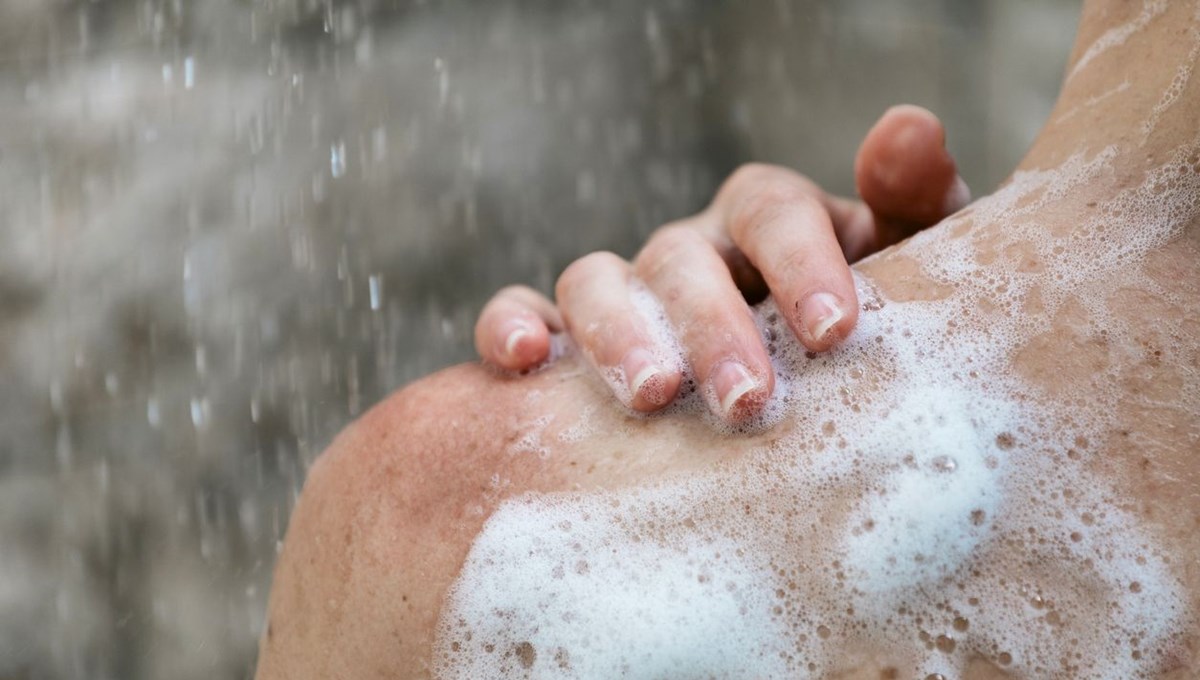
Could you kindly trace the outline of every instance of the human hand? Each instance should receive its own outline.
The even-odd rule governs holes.
[[[811,351],[826,351],[853,330],[859,307],[848,263],[904,239],[966,205],[970,195],[944,145],[944,130],[939,120],[925,109],[905,104],[889,109],[868,133],[856,156],[855,179],[862,202],[829,195],[807,178],[783,167],[755,164],[742,166],[727,179],[710,205],[700,214],[660,227],[631,263],[609,252],[592,253],[575,261],[561,274],[556,287],[557,305],[530,288],[515,285],[499,291],[484,308],[475,328],[476,348],[485,361],[506,369],[523,371],[544,361],[550,353],[550,332],[567,330],[626,405],[644,413],[662,408],[674,398],[682,380],[681,366],[671,365],[669,350],[637,307],[635,291],[643,286],[660,301],[712,411],[730,423],[756,414],[774,389],[774,373],[748,306],[772,294],[798,340]]]

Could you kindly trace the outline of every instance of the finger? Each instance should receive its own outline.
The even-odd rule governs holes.
[[[858,306],[852,275],[833,228],[829,212],[811,192],[811,183],[788,169],[767,165],[747,165],[735,172],[718,193],[715,205],[727,224],[731,238],[761,273],[793,331],[805,346],[812,351],[825,351],[851,332],[857,320]]]
[[[851,262],[897,242],[959,210],[970,201],[970,193],[945,145],[945,130],[939,119],[926,109],[910,104],[890,108],[870,130],[856,156],[855,171],[858,190],[866,203],[829,194],[803,176],[796,175],[798,186],[821,203],[829,215],[844,253]],[[730,268],[739,287],[751,302],[766,295],[754,271],[746,269],[738,251],[726,237],[722,243],[720,225],[706,224],[703,231],[718,248]]]
[[[715,203],[699,214],[664,225],[657,231],[666,231],[678,228],[691,230],[702,236],[725,264],[726,275],[730,276],[745,301],[750,304],[756,304],[766,298],[769,293],[767,286],[761,275],[741,250],[735,245],[730,237],[723,217],[715,206]]]
[[[679,335],[690,364],[712,412],[727,422],[739,422],[759,412],[774,388],[774,376],[769,359],[746,302],[731,278],[729,269],[710,243],[697,230],[680,225],[659,230],[638,255],[634,264],[635,273],[662,302],[666,313]]]
[[[911,105],[891,107],[869,131],[856,156],[855,173],[858,192],[873,213],[876,246],[883,248],[935,223],[965,206],[970,200],[969,190],[957,171],[955,162],[945,147],[945,130],[939,119],[927,109]]]
[[[652,411],[663,407],[673,399],[680,386],[682,374],[678,361],[670,359],[670,350],[651,332],[648,321],[633,300],[629,264],[612,253],[593,253],[572,263],[558,279],[556,295],[567,329],[609,384],[617,398],[636,411]]]
[[[523,370],[531,368],[548,359],[550,348],[550,331],[562,329],[561,317],[551,301],[532,289],[522,286],[510,286],[498,292],[485,306],[475,326],[475,346],[484,361],[509,370]]]

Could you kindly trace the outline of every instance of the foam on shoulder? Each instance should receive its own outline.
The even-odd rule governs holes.
[[[1143,285],[1138,262],[1200,216],[1200,164],[1191,148],[1147,176],[1145,184],[1114,196],[1085,218],[1079,236],[1107,244],[1101,251],[1072,249],[1072,237],[1049,236],[1034,222],[1036,210],[1103,172],[1115,152],[1108,148],[1089,158],[1077,155],[1055,170],[1022,173],[969,218],[1006,224],[985,265],[975,238],[922,233],[909,250],[929,278],[954,286],[947,300],[897,303],[884,299],[860,278],[863,311],[855,335],[833,352],[814,357],[797,344],[770,301],[758,308],[758,323],[772,347],[779,388],[761,428],[787,417],[789,434],[725,467],[626,491],[525,496],[504,502],[486,523],[446,601],[438,638],[436,669],[441,677],[824,677],[855,666],[864,648],[889,661],[901,677],[960,676],[969,659],[979,656],[1029,677],[1152,677],[1193,615],[1161,544],[1125,507],[1124,499],[1087,465],[1085,443],[1111,427],[1116,397],[1104,390],[1076,389],[1065,403],[1052,403],[1012,372],[1011,357],[1021,342],[1068,304],[1079,304],[1111,337],[1136,337],[1087,287],[1096,278]],[[695,389],[673,409],[708,412]],[[1036,320],[1022,312],[1034,295],[1046,309]]]

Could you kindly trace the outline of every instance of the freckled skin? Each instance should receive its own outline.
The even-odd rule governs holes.
[[[619,488],[709,466],[782,437],[789,425],[749,438],[720,436],[685,417],[634,418],[616,409],[604,387],[571,358],[548,372],[517,379],[501,377],[479,366],[459,366],[417,382],[379,405],[338,438],[312,469],[291,524],[276,576],[270,611],[270,636],[264,636],[259,677],[427,677],[440,604],[488,513],[504,498],[525,491]],[[1200,592],[1200,567],[1186,557],[1200,554],[1200,469],[1195,458],[1195,412],[1150,413],[1140,394],[1129,391],[1125,427],[1090,445],[1097,468],[1124,493],[1182,566],[1181,577],[1190,593]],[[1083,341],[1054,326],[1050,337],[1036,336],[1027,343],[1033,352],[1018,355],[1014,368],[1050,385],[1083,378],[1093,367],[1078,354]],[[552,422],[548,458],[509,452],[534,416],[551,412],[565,427],[590,405],[593,435],[572,445],[556,441]],[[1181,369],[1190,368],[1194,385],[1200,350],[1193,333],[1190,359],[1154,358],[1153,350],[1123,373],[1132,384],[1182,378]],[[1185,262],[1200,257],[1198,238],[1190,237],[1155,261],[1168,279]],[[1192,283],[1171,310],[1182,327],[1200,321],[1200,285]],[[835,677],[876,678],[892,662],[862,649],[857,655],[863,667]],[[980,658],[963,675],[967,680],[1009,677],[990,660]],[[1179,668],[1162,677],[1191,677],[1198,667],[1194,647],[1180,651]],[[887,255],[871,264],[876,281],[886,281]],[[508,485],[495,493],[491,476],[500,475]],[[531,410],[528,395],[532,390],[543,394]],[[1137,307],[1145,315],[1154,307]]]
[[[435,631],[445,594],[487,517],[503,499],[528,491],[615,489],[711,467],[787,434],[790,422],[755,436],[721,436],[686,415],[634,418],[615,405],[605,386],[570,356],[549,370],[521,378],[504,377],[475,365],[450,368],[393,394],[341,434],[314,465],[292,518],[275,576],[267,627],[260,646],[259,678],[429,678]],[[1040,301],[1057,292],[1049,281],[1025,301],[1032,331],[1010,357],[1012,370],[1048,408],[1059,408],[1103,369],[1118,377],[1114,425],[1090,440],[1071,443],[1093,471],[1115,489],[1127,508],[1167,551],[1165,557],[1191,599],[1192,618],[1161,669],[1160,678],[1200,678],[1200,462],[1200,227],[1195,219],[1170,242],[1151,251],[1140,263],[1137,281],[1099,276],[1069,293],[1051,314]],[[1068,82],[1049,124],[1023,164],[1024,168],[1053,168],[1076,152],[1120,147],[1108,173],[1023,218],[1077,250],[1094,245],[1069,237],[1095,204],[1143,181],[1146,171],[1164,162],[1178,146],[1197,143],[1194,121],[1200,119],[1200,83],[1191,80],[1144,140],[1137,131],[1192,44],[1179,37],[1181,26],[1195,29],[1196,2],[1178,2],[1119,47],[1095,58]],[[890,300],[943,300],[947,284],[924,275],[911,246],[903,245],[868,260],[857,268]],[[920,247],[936,250],[938,242],[969,236],[978,245],[982,266],[1034,271],[1040,266],[1025,249],[1005,250],[1007,224],[965,218],[939,227]],[[1092,2],[1086,6],[1074,60],[1106,30],[1137,17],[1138,3]],[[855,665],[828,677],[870,679],[906,676],[896,662],[871,649],[846,650]],[[549,451],[544,458],[514,447],[539,416],[553,416],[540,438]],[[989,658],[978,657],[962,673],[965,680],[1015,677]],[[1105,337],[1095,301],[1111,316],[1144,330],[1133,337]],[[572,443],[557,437],[587,411],[590,435]],[[1089,98],[1125,80],[1132,86],[1090,106]],[[986,315],[996,304],[980,298],[978,313]],[[1067,111],[1075,111],[1063,124],[1053,123]]]

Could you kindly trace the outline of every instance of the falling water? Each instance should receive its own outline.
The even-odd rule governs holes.
[[[306,469],[334,433],[362,410],[414,378],[470,357],[473,318],[492,290],[519,281],[550,292],[556,274],[575,257],[598,248],[631,255],[655,226],[699,209],[736,163],[751,159],[794,165],[829,187],[848,193],[853,150],[872,120],[890,103],[915,100],[942,113],[968,180],[985,187],[1000,179],[1045,116],[1067,49],[1074,2],[1029,8],[997,0],[935,16],[922,7],[838,2],[598,3],[277,1],[273,2],[0,2],[0,385],[0,677],[244,678],[252,667],[279,542]],[[983,44],[1007,46],[1001,55],[975,52]],[[1060,30],[1020,31],[1028,23]]]

